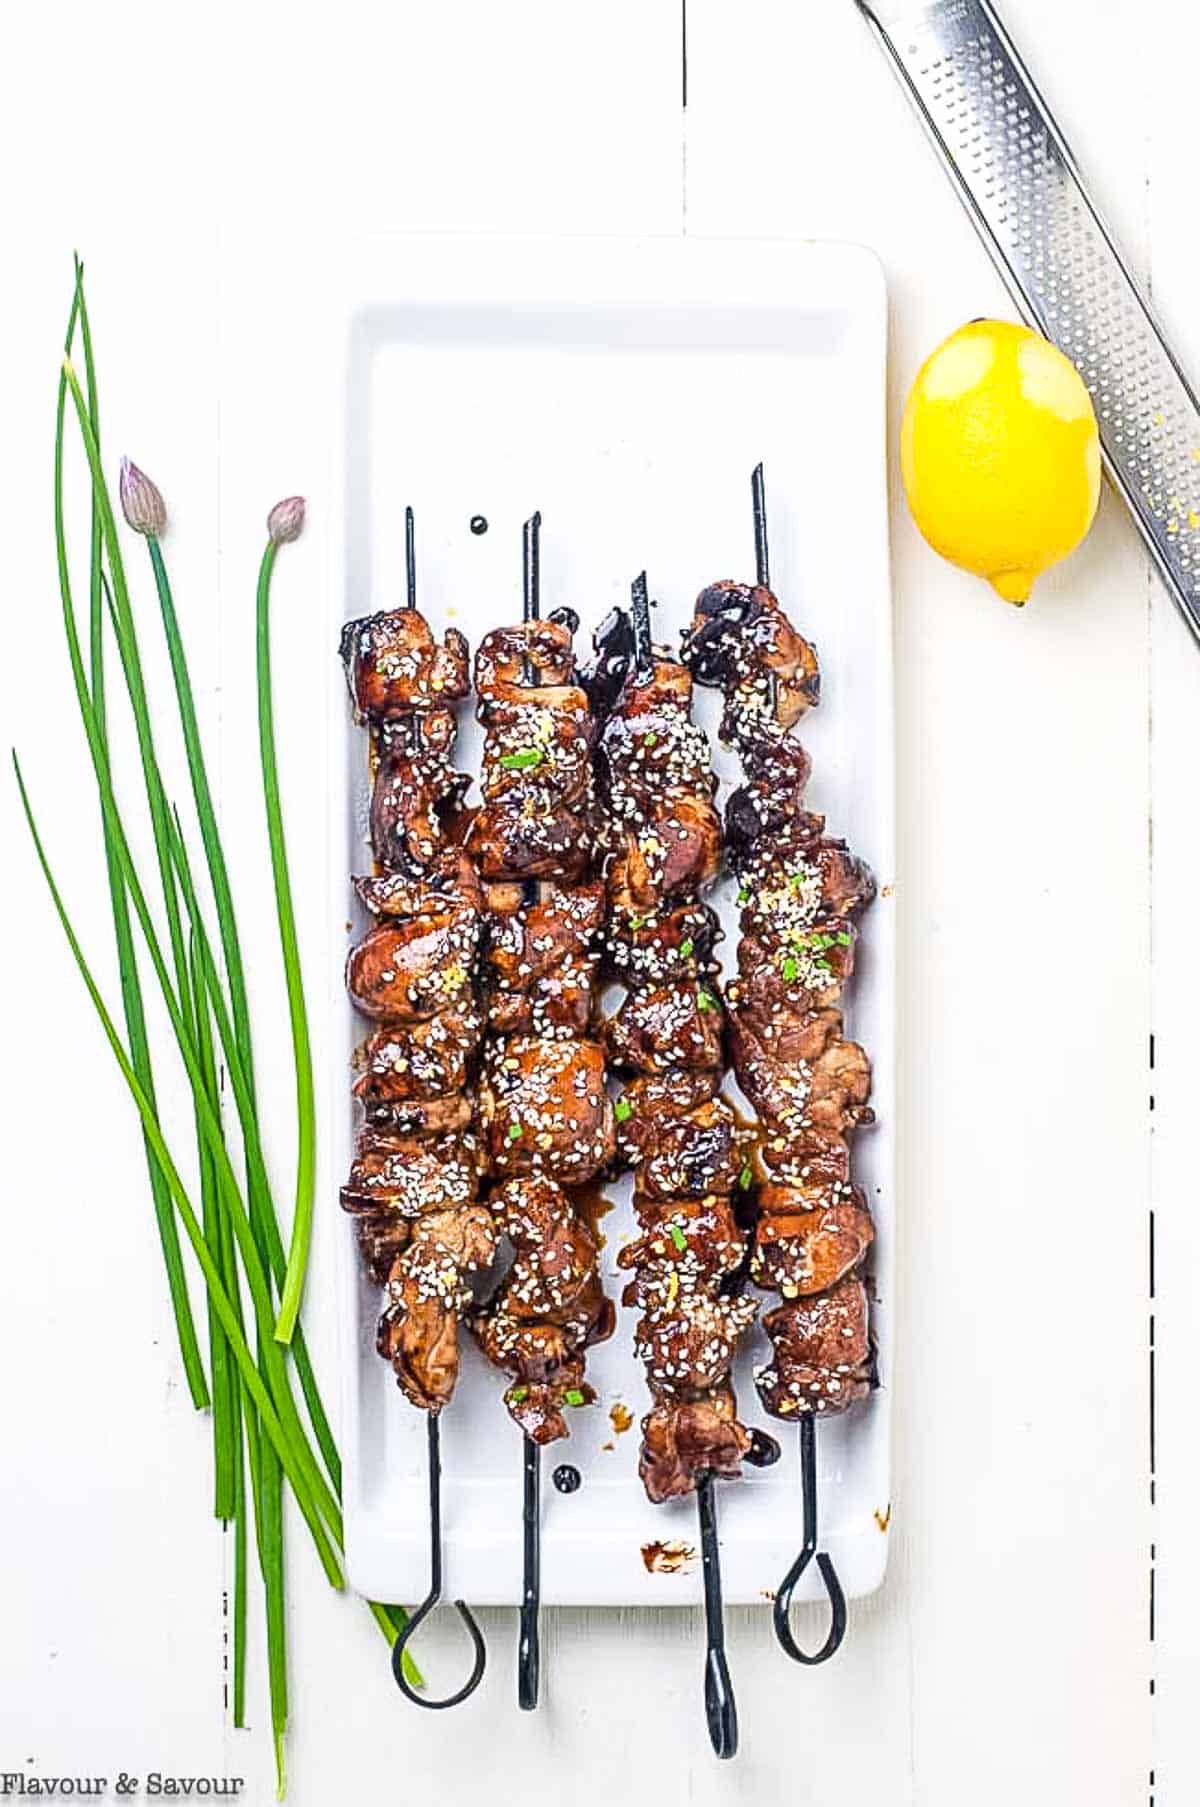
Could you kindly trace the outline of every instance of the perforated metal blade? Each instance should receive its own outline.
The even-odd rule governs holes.
[[[1083,185],[1074,157],[989,0],[941,0],[925,5],[855,0],[885,47],[965,205],[1022,313],[1075,363],[1093,398],[1108,472],[1128,504],[1167,587],[1200,641],[1200,406],[1142,293]]]

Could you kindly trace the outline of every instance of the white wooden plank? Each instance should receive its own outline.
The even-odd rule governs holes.
[[[695,1620],[552,1616],[547,1633],[552,1698],[536,1722],[517,1718],[505,1665],[512,1618],[489,1614],[498,1663],[487,1692],[450,1723],[401,1710],[369,1622],[325,1590],[295,1534],[293,1801],[376,1795],[382,1783],[466,1790],[486,1765],[502,1801],[570,1778],[635,1799],[768,1799],[801,1786],[848,1801],[956,1802],[968,1774],[973,1800],[1142,1800],[1145,1775],[1141,1522],[1144,1308],[1139,1292],[1142,1156],[1131,1101],[1143,1093],[1146,746],[1142,562],[1108,502],[1095,540],[1027,617],[1008,616],[934,564],[896,513],[910,1085],[900,1104],[910,1228],[899,1373],[898,1558],[879,1608],[858,1615],[843,1660],[813,1676],[784,1667],[758,1614],[737,1615],[731,1631],[747,1753],[731,1773],[710,1763],[697,1719]],[[177,518],[171,551],[197,664],[227,687],[226,773],[239,839],[258,844],[244,637],[264,506],[288,488],[313,489],[304,425],[305,294],[288,284],[290,244],[319,245],[325,219],[409,228],[672,231],[681,217],[677,7],[451,6],[312,10],[218,4],[190,24],[133,0],[119,17],[78,5],[24,14],[21,68],[0,121],[9,185],[10,268],[0,360],[10,430],[0,447],[14,630],[4,676],[11,735],[32,752],[56,843],[85,772],[76,735],[51,731],[36,673],[46,650],[60,684],[48,530],[51,385],[70,243],[89,253],[115,452],[128,447],[164,481]],[[5,1373],[39,1378],[6,1394],[21,1470],[3,1519],[28,1556],[10,1575],[0,1743],[43,1764],[232,1765],[255,1802],[272,1798],[258,1681],[254,1738],[224,1736],[215,1697],[220,1572],[204,1499],[205,1437],[168,1381],[176,1374],[135,1137],[12,829],[6,998],[19,1030],[0,1335]],[[993,278],[854,9],[689,3],[688,219],[692,230],[833,232],[879,245],[892,283],[894,406],[922,352],[961,318],[1003,304]],[[1188,134],[1195,26],[1177,5],[1009,0],[1004,10],[1122,233],[1143,254],[1145,87],[1153,80],[1156,272],[1186,345],[1193,278]],[[1159,1194],[1170,1202],[1164,1369],[1159,1461],[1177,1461],[1159,1659],[1182,1678],[1195,1671],[1187,1338],[1195,1304],[1189,1215],[1190,952],[1192,655],[1169,616],[1155,618],[1159,989]],[[225,431],[238,449],[222,483],[224,648],[212,623],[216,455],[212,282],[221,278],[227,318],[263,282],[277,286],[258,381]],[[1053,1410],[1041,1404],[1044,1370],[997,1278],[997,1233],[1019,1234],[1038,1199],[1058,1200],[1037,1227],[1072,1278],[1052,1356]],[[62,1097],[47,1085],[66,1035],[88,1082],[72,1090],[70,1133],[101,1180],[82,1200],[47,1200],[41,1151],[62,1143]],[[1033,1056],[1009,1020],[1030,944],[1053,949],[1049,1037],[1062,1066],[1019,1081]],[[1190,1698],[1183,1681],[1163,1698],[1164,1801],[1196,1794]],[[72,894],[93,947],[108,937],[97,850],[71,842]],[[324,785],[322,748],[305,742],[312,696],[283,721],[289,782],[300,796]],[[801,1764],[780,1746],[779,1714],[813,1729]],[[998,1118],[1020,1125],[1025,1145],[993,1148],[982,1131]],[[244,222],[259,228],[266,275],[233,242]],[[320,947],[320,903],[304,892],[305,947]],[[260,882],[245,902],[249,923],[269,924],[269,892]],[[1014,1367],[1011,1391],[991,1367],[1000,1346]],[[69,1346],[81,1323],[104,1356]],[[328,1318],[314,1321],[329,1372]],[[323,1228],[313,1284],[329,1269]]]
[[[1190,636],[1166,595],[1155,585],[1151,596],[1152,704],[1154,1028],[1155,1046],[1152,1191],[1155,1227],[1156,1524],[1155,1799],[1162,1807],[1182,1807],[1200,1794],[1200,1758],[1188,1681],[1200,1659],[1200,1558],[1193,1529],[1197,1471],[1194,1387],[1194,1328],[1200,1308],[1200,1236],[1195,1215],[1197,1050],[1195,1028],[1200,1007],[1200,972],[1195,953],[1194,917],[1200,867],[1193,775],[1200,766],[1200,669]],[[1192,170],[1186,151],[1192,103],[1186,74],[1200,49],[1200,21],[1187,9],[1162,7],[1162,54],[1154,60],[1155,110],[1149,135],[1150,205],[1154,301],[1194,383],[1200,370],[1200,332],[1193,308],[1200,272],[1193,225]]]
[[[969,1764],[973,1799],[1010,1800],[1014,1789],[1127,1803],[1147,1781],[1144,1201],[1148,924],[1145,739],[1147,665],[1144,561],[1110,497],[1088,548],[1018,615],[936,560],[915,534],[897,486],[893,543],[897,592],[901,1054],[901,1275],[897,1362],[897,1565],[876,1609],[896,1694],[910,1693],[889,1750],[887,1713],[860,1776],[894,1787],[901,1741],[912,1753],[914,1798],[947,1800]],[[880,252],[893,287],[892,428],[920,358],[952,327],[981,312],[1012,313],[899,88],[851,5],[814,14],[768,0],[739,9],[736,30],[718,5],[690,0],[687,228],[698,233],[780,229],[867,238]],[[1008,6],[1005,15],[1073,127],[1084,85],[1113,84],[1126,98],[1116,16],[1081,43],[1078,13]],[[1123,108],[1098,175],[1115,212],[1137,217],[1142,165],[1136,116]],[[1031,1283],[1008,1251],[1036,1237],[1035,1275],[1070,1271],[1070,1287],[1054,1293],[1054,1342],[1083,1350],[1099,1314],[1105,1325],[1105,1367],[1048,1354],[1046,1279]],[[852,1644],[839,1668],[838,1704],[865,1680]],[[836,1745],[807,1757],[828,1787],[836,1778]],[[1086,1721],[1082,1691],[1102,1689],[1103,1723]]]

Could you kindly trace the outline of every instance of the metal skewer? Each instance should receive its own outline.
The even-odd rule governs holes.
[[[776,1638],[791,1659],[811,1667],[825,1661],[837,1651],[846,1630],[846,1601],[833,1561],[825,1551],[818,1551],[818,1491],[816,1461],[816,1429],[814,1415],[808,1414],[800,1420],[800,1457],[804,1539],[801,1550],[778,1590],[772,1609]],[[829,1634],[823,1646],[814,1655],[803,1652],[795,1642],[788,1617],[794,1589],[815,1556],[829,1601],[832,1616]],[[764,588],[770,588],[769,558],[764,469],[761,461],[754,469],[751,480],[757,583]],[[772,674],[772,702],[775,681]]]
[[[646,572],[643,570],[631,584],[631,615],[634,639],[634,675],[641,681],[649,680],[653,675],[653,653]]]
[[[719,1537],[713,1476],[707,1471],[697,1475],[696,1494],[700,1534],[706,1622],[706,1650],[704,1680],[705,1708],[711,1745],[717,1757],[726,1761],[735,1755],[738,1747],[738,1723],[736,1702],[724,1647],[724,1608],[721,1577]],[[641,683],[652,679],[654,666],[646,571],[642,571],[631,585],[631,613],[635,653],[633,677]]]
[[[800,1454],[803,1507],[803,1542],[800,1552],[776,1593],[773,1609],[774,1633],[785,1652],[795,1661],[808,1666],[815,1666],[825,1661],[837,1651],[845,1635],[847,1620],[846,1599],[833,1562],[827,1552],[818,1549],[818,1493],[816,1467],[816,1428],[814,1414],[808,1413],[800,1421]],[[816,1653],[809,1654],[798,1648],[791,1630],[789,1615],[794,1589],[815,1556],[831,1609],[831,1625],[825,1642]]]
[[[538,1444],[526,1434],[524,1441],[523,1486],[523,1572],[518,1651],[518,1700],[521,1710],[530,1711],[538,1706],[540,1674],[540,1542],[541,1522],[540,1499],[541,1458]],[[537,622],[540,611],[540,511],[536,511],[523,525],[523,621]],[[536,880],[526,880],[523,888],[526,905],[537,903],[540,889]],[[530,686],[536,683],[537,671],[527,651],[524,660],[524,680]]]
[[[417,1691],[404,1671],[405,1649],[420,1625],[440,1602],[442,1591],[442,1545],[440,1491],[440,1419],[437,1412],[427,1412],[427,1457],[429,1500],[430,1589],[424,1601],[412,1612],[392,1648],[392,1671],[399,1689],[415,1704],[431,1710],[441,1710],[459,1704],[473,1693],[482,1679],[486,1665],[486,1645],[481,1630],[466,1603],[459,1599],[453,1603],[471,1636],[474,1652],[474,1665],[466,1683],[451,1696],[439,1700]],[[416,608],[415,525],[412,506],[406,508],[405,521],[407,609]],[[421,748],[421,732],[417,713],[413,712],[410,725],[411,743],[414,753]]]
[[[404,1657],[406,1647],[421,1624],[440,1602],[442,1593],[442,1549],[440,1499],[440,1436],[438,1415],[430,1411],[427,1415],[427,1436],[430,1526],[430,1589],[424,1601],[414,1610],[394,1643],[392,1654],[393,1674],[399,1689],[416,1705],[433,1710],[441,1710],[459,1704],[475,1691],[484,1674],[487,1653],[483,1635],[468,1606],[460,1599],[453,1603],[471,1637],[474,1650],[474,1664],[467,1682],[452,1695],[442,1699],[433,1699],[415,1689],[405,1672]]]

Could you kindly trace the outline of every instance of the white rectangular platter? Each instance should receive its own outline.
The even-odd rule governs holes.
[[[859,246],[695,240],[474,242],[432,239],[392,246],[385,268],[374,264],[348,321],[343,425],[345,618],[399,605],[404,595],[404,504],[417,511],[418,604],[436,629],[456,625],[475,647],[488,627],[521,617],[521,522],[541,509],[543,609],[569,603],[582,616],[579,651],[642,566],[648,569],[658,640],[674,640],[704,582],[754,572],[749,472],[766,462],[773,588],[821,656],[824,702],[802,725],[814,762],[811,803],[875,867],[882,893],[866,918],[848,1025],[873,1056],[878,1124],[858,1136],[857,1167],[879,1227],[871,1274],[881,1387],[849,1416],[818,1426],[821,1535],[852,1597],[880,1584],[887,1551],[893,1237],[893,730],[885,459],[886,294],[878,261]],[[702,1598],[698,1558],[667,1574],[648,1569],[642,1547],[665,1541],[698,1547],[694,1503],[651,1507],[635,1472],[645,1384],[630,1345],[634,1313],[620,1309],[617,1335],[588,1356],[600,1404],[572,1414],[572,1438],[544,1454],[542,1596],[547,1604],[686,1605]],[[347,1564],[352,1585],[376,1599],[412,1601],[428,1583],[425,1426],[373,1349],[380,1295],[360,1273],[349,1219],[340,1244]],[[445,1592],[477,1604],[517,1603],[521,1584],[521,1438],[500,1404],[501,1380],[468,1345],[457,1395],[442,1422]],[[728,1602],[769,1600],[802,1537],[796,1430],[765,1419],[750,1376],[767,1343],[757,1330],[738,1363],[736,1382],[744,1418],[782,1434],[783,1460],[718,1489],[724,1586]],[[330,696],[345,760],[335,775],[333,943],[339,961],[362,926],[347,875],[369,869],[365,735],[352,725],[335,655],[338,621],[329,620]],[[343,1015],[344,1103],[335,1111],[337,1172],[348,1169],[354,1124],[348,1062],[365,1029],[347,1004]],[[604,1283],[618,1295],[617,1252],[634,1228],[624,1181],[602,1226]],[[565,1496],[549,1485],[552,1466],[567,1459],[582,1471],[582,1488]],[[729,881],[718,890],[727,969],[736,948]],[[457,765],[477,767],[478,728],[464,716]],[[715,739],[716,699],[700,691],[697,714]],[[718,746],[723,796],[736,767]]]

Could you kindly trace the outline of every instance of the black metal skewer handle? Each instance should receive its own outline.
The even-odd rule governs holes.
[[[778,1589],[773,1607],[774,1632],[783,1649],[794,1661],[809,1666],[819,1665],[834,1655],[844,1638],[847,1622],[847,1612],[845,1596],[831,1557],[824,1551],[818,1550],[818,1493],[816,1469],[815,1421],[811,1413],[800,1420],[800,1450],[803,1509],[803,1543],[799,1554]],[[799,1648],[792,1633],[789,1616],[794,1590],[815,1557],[831,1610],[831,1626],[825,1642],[815,1653],[809,1654]]]
[[[541,1462],[539,1446],[527,1435],[524,1440],[523,1563],[523,1582],[518,1651],[518,1701],[521,1710],[530,1711],[538,1706],[540,1674],[540,1487]]]
[[[736,1754],[738,1747],[738,1722],[735,1698],[724,1647],[723,1601],[714,1485],[711,1474],[705,1473],[698,1477],[696,1490],[700,1528],[706,1623],[706,1649],[704,1687],[706,1715],[711,1745],[718,1758],[728,1760]]]
[[[471,1637],[474,1654],[472,1671],[463,1686],[446,1698],[434,1699],[416,1689],[404,1671],[404,1654],[418,1628],[440,1602],[442,1593],[442,1550],[440,1492],[440,1434],[438,1414],[430,1412],[427,1416],[431,1587],[425,1599],[412,1613],[393,1645],[392,1667],[397,1686],[414,1704],[430,1710],[441,1710],[459,1704],[473,1693],[482,1679],[486,1665],[486,1645],[481,1631],[470,1610],[461,1599],[453,1603]]]

